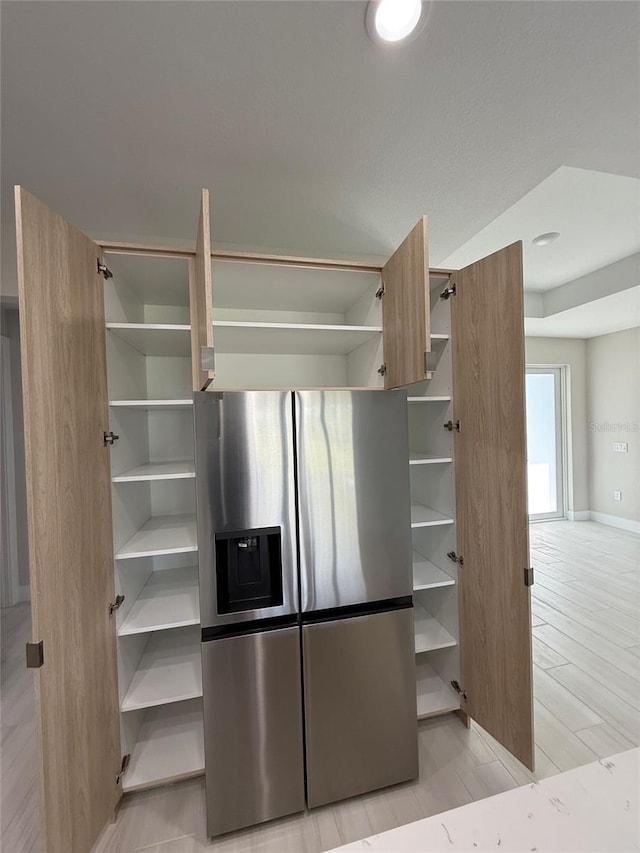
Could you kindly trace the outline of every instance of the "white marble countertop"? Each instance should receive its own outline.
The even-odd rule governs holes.
[[[498,850],[502,853],[517,851],[544,853],[569,853],[573,851],[605,851],[611,853],[640,850],[639,786],[640,780],[640,747],[606,759],[421,820],[335,849],[332,853],[353,853],[365,850],[369,853],[424,853],[428,851],[474,852]]]

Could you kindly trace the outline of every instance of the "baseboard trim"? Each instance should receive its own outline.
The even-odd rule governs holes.
[[[591,520],[591,514],[588,510],[586,511],[567,511],[567,519],[573,522],[586,521]]]
[[[590,520],[610,526],[625,530],[629,532],[640,534],[640,521],[629,519],[619,517],[603,513],[590,511]]]

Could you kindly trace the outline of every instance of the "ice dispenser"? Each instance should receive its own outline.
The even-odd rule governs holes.
[[[215,534],[217,598],[218,614],[226,614],[282,605],[283,595],[281,549],[281,527],[270,527],[219,533]]]

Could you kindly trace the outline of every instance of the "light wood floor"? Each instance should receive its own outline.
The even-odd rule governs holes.
[[[537,573],[532,591],[535,676],[536,774],[529,773],[476,725],[467,731],[453,714],[420,724],[420,781],[261,826],[206,844],[203,781],[197,780],[125,797],[116,823],[105,829],[95,853],[130,853],[139,849],[151,853],[192,853],[210,848],[220,853],[310,853],[324,850],[578,766],[640,744],[640,536],[590,522],[550,522],[531,526],[532,563]],[[31,676],[24,668],[24,645],[29,633],[28,605],[2,611],[2,853],[27,853],[38,850],[35,730]]]

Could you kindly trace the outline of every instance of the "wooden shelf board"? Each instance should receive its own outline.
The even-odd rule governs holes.
[[[198,566],[190,567],[156,571],[152,573],[126,617],[118,629],[118,636],[124,636],[200,624]]]
[[[361,326],[310,324],[271,323],[258,322],[218,321],[213,324],[217,352],[222,353],[344,355],[348,354],[373,337],[382,334],[382,326]]]
[[[191,348],[190,325],[138,323],[116,323],[110,322],[105,325],[108,330],[144,355],[151,356],[174,356],[191,357]]]
[[[455,585],[455,579],[426,558],[414,551],[413,554],[413,587],[414,591],[418,591],[428,589]]]
[[[428,662],[422,660],[416,664],[417,698],[417,704],[418,720],[454,711],[460,708],[460,702],[459,697],[452,688],[443,681]]]
[[[193,405],[193,398],[177,397],[176,398],[160,399],[142,399],[120,400],[111,400],[108,404],[112,407],[128,408],[149,410],[151,409],[174,408],[189,407]]]
[[[145,556],[157,556],[167,554],[184,553],[197,551],[197,539],[195,514],[185,515],[157,516],[149,519],[115,554],[115,560],[132,559]]]
[[[443,514],[427,506],[412,501],[411,508],[411,528],[445,525],[454,523],[454,519]]]
[[[112,477],[113,483],[121,483],[162,480],[183,479],[188,479],[195,478],[195,469],[193,461],[170,461],[166,462],[152,462],[121,473]]]
[[[433,402],[451,402],[451,396],[408,396],[408,402],[416,403]]]
[[[196,699],[174,705],[166,705],[151,709],[146,713],[122,783],[124,793],[202,775],[204,771],[204,741],[202,701]]]
[[[416,654],[432,651],[444,648],[453,647],[457,645],[457,640],[432,616],[423,608],[419,605],[415,605],[415,611],[414,615],[415,625],[415,648]]]
[[[162,631],[152,634],[149,640],[121,705],[121,711],[125,712],[202,697],[202,675],[200,631],[199,625],[170,631]]]
[[[453,462],[453,458],[426,454],[410,453],[410,465],[420,465],[431,464],[448,463]]]

